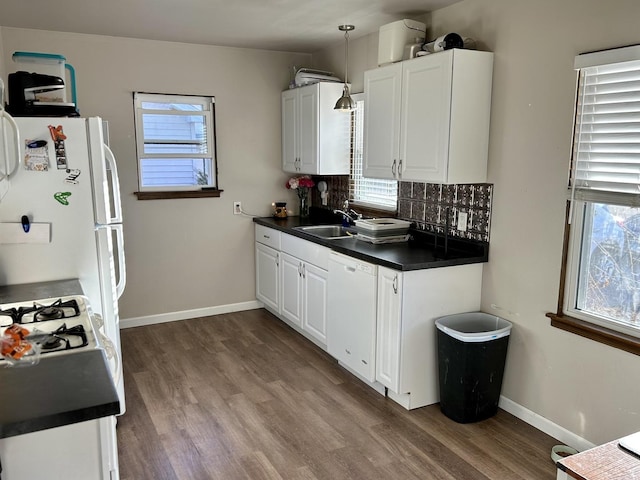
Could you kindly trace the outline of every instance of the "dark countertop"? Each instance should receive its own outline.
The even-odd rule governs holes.
[[[15,285],[10,285],[0,286],[0,304],[13,303],[42,299],[66,296],[83,295],[83,291],[80,282],[76,279],[63,280]]]
[[[42,356],[38,365],[22,367],[8,367],[0,360],[0,438],[4,438],[117,414],[119,413],[119,402],[105,354],[101,348],[50,357]],[[79,295],[83,293],[78,280],[66,280],[64,281],[48,282],[0,287],[0,303],[11,303],[62,296]]]
[[[118,414],[119,410],[119,400],[107,364],[103,349],[95,349],[47,358],[43,357],[36,366],[0,368],[0,438],[4,438]]]
[[[328,240],[319,238],[296,229],[295,227],[315,224],[308,220],[297,217],[278,218],[270,217],[253,218],[255,223],[325,246],[334,251],[375,264],[402,271],[406,271],[478,263],[488,262],[488,243],[454,238],[448,238],[448,254],[444,255],[444,241],[441,236],[437,240],[438,246],[434,248],[436,240],[433,234],[422,232],[412,232],[414,239],[407,242],[376,245],[352,238]]]

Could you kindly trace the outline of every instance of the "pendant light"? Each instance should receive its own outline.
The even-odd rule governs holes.
[[[341,31],[345,32],[345,76],[343,92],[342,96],[338,100],[334,108],[336,110],[345,111],[351,111],[356,107],[352,98],[351,99],[348,83],[348,44],[349,32],[355,29],[355,25],[341,25],[337,27]]]

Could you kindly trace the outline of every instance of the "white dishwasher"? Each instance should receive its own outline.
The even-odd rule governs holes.
[[[375,381],[376,310],[377,296],[377,266],[333,251],[329,257],[328,276],[328,300],[327,349],[339,362],[370,382]]]

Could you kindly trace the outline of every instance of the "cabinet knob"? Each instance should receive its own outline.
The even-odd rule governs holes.
[[[402,159],[400,159],[398,163],[398,177],[401,178],[402,176]]]
[[[396,174],[396,159],[394,159],[393,161],[392,168],[391,166],[392,173],[395,178]]]
[[[392,287],[395,295],[396,294],[398,293],[398,277],[397,273],[394,277]]]
[[[351,352],[347,349],[345,349],[345,352],[349,355],[351,355]]]

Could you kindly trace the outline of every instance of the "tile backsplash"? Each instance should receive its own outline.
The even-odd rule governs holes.
[[[417,229],[430,232],[444,233],[448,216],[449,236],[489,242],[490,232],[493,185],[485,183],[448,185],[416,182],[399,182],[397,218],[415,222]],[[341,208],[343,200],[349,197],[349,176],[327,176],[325,177],[316,177],[316,182],[323,179],[328,185],[328,204],[325,208],[336,209]],[[464,233],[458,229],[459,212],[467,213],[467,228]],[[319,193],[315,187],[312,191],[312,205],[321,206]]]
[[[490,234],[491,209],[493,188],[493,184],[468,184],[448,185],[412,182],[400,182],[398,196],[398,218],[415,222],[417,229],[432,232],[444,233],[448,216],[449,235],[457,237],[489,242]],[[465,232],[458,230],[458,219],[461,212],[467,214],[467,227]]]

